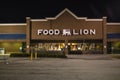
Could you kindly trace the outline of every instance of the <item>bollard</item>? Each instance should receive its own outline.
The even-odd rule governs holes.
[[[33,54],[31,52],[30,60],[34,59],[33,58]]]
[[[37,53],[35,53],[35,59],[37,59]]]

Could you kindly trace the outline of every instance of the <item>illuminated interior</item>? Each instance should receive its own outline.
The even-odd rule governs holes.
[[[81,51],[94,50],[102,50],[102,44],[98,43],[72,43],[70,44],[69,42],[70,46],[70,50],[73,51],[81,50]]]
[[[64,43],[38,43],[38,47],[37,45],[38,50],[42,50],[53,51],[61,51],[63,47],[64,49],[65,45]]]
[[[91,51],[89,50],[94,51],[102,51],[103,47],[102,49],[102,43],[89,43],[85,42],[87,43],[68,43],[68,47],[67,47],[69,52],[72,53],[72,51],[83,51],[81,52],[87,51]],[[33,48],[37,47],[37,50],[40,51],[61,51],[66,49],[64,49],[65,47],[65,43],[37,43],[36,45],[35,43],[33,47],[35,47]]]
[[[117,42],[112,42],[111,47],[111,52],[112,54],[116,53],[120,53],[120,42],[118,41],[119,42],[115,41]]]
[[[19,42],[1,42],[0,44],[0,48],[4,48],[4,52],[7,54],[8,53],[17,52],[21,52],[25,51],[25,43]]]

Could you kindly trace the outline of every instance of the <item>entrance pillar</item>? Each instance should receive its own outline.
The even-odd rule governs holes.
[[[68,40],[65,40],[65,55],[69,54],[68,53]]]
[[[107,26],[106,25],[107,21],[107,17],[103,17],[103,54],[107,54]]]
[[[30,53],[30,17],[26,17],[26,25],[27,23],[26,28],[26,52],[29,53]]]

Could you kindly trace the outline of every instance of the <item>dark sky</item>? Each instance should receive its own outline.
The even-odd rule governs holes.
[[[53,17],[55,16],[61,11],[65,8],[66,8],[70,9],[73,13],[80,17],[97,18],[102,18],[103,16],[107,16],[109,22],[120,22],[120,0],[31,0],[22,0],[24,1],[17,0],[11,1],[13,0],[7,0],[9,1],[4,1],[0,2],[0,23],[9,23],[14,22],[12,23],[21,22],[19,23],[27,21],[26,20],[25,16],[26,17],[28,16],[32,18],[38,18]]]

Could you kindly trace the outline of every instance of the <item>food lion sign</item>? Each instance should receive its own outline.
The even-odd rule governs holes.
[[[38,29],[37,31],[37,35],[61,35],[65,36],[78,35],[95,35],[96,34],[96,30],[94,29],[79,29],[79,31],[75,29],[70,30],[72,29],[61,29],[63,30],[55,29]]]

